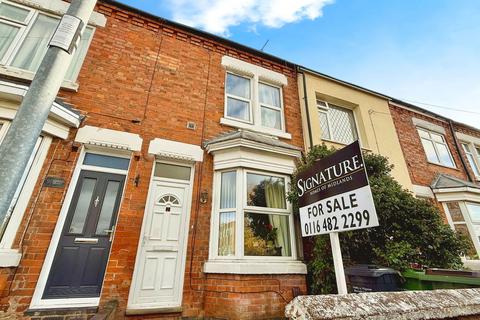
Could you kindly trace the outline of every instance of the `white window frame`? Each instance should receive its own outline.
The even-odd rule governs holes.
[[[476,174],[475,167],[480,174],[480,146],[478,146],[472,142],[465,141],[461,141],[463,152],[464,150],[467,160],[471,167],[477,181],[480,181],[480,175]],[[472,164],[469,158],[469,154],[470,155],[473,162]]]
[[[456,164],[449,147],[444,134],[434,131],[429,130],[422,127],[417,127],[417,133],[418,135],[428,163],[429,163],[449,168],[453,168],[453,169],[457,168]],[[439,162],[433,162],[428,159],[428,156],[422,142],[422,139],[426,139],[432,143],[436,156],[439,160]],[[453,165],[451,166],[447,164],[441,163],[440,160],[439,152],[437,148],[437,143],[439,144],[443,144],[446,148]],[[434,140],[431,136],[432,133],[441,136],[443,142],[441,142]],[[420,131],[422,131],[428,133],[429,138],[425,138],[421,136],[420,135]]]
[[[16,199],[16,202],[13,210],[10,216],[3,235],[0,241],[0,267],[17,266],[21,258],[21,254],[18,249],[13,249],[14,241],[17,235],[17,232],[25,213],[45,160],[52,141],[51,137],[43,135],[41,141],[36,147],[32,154],[34,155],[29,162],[26,169],[27,173],[23,182],[21,190]],[[2,119],[0,119],[0,123],[2,126],[0,129],[0,145],[10,125],[10,121]]]
[[[222,57],[222,66],[226,69],[224,80],[224,115],[220,120],[221,124],[242,129],[250,130],[286,139],[291,139],[291,134],[286,132],[285,107],[283,96],[283,89],[287,82],[286,76],[282,74],[244,61],[227,56]],[[239,119],[227,116],[227,101],[226,82],[228,73],[238,76],[250,79],[251,89],[250,108],[251,114],[251,118],[249,122]],[[281,129],[279,129],[262,126],[261,111],[261,105],[259,99],[259,82],[279,89],[280,91],[280,108],[263,104],[267,107],[275,110],[280,109],[281,125]],[[245,99],[240,100],[245,101]]]
[[[337,141],[333,139],[332,134],[332,127],[329,112],[331,108],[330,103],[324,100],[320,99],[316,99],[316,103],[318,114],[319,112],[319,117],[318,121],[320,122],[320,113],[326,114],[327,120],[327,124],[330,136],[329,139],[323,138],[321,135],[321,140],[330,142],[343,145],[347,145],[343,142]],[[360,141],[359,133],[358,129],[358,125],[355,113],[351,108],[346,107],[335,104],[332,104],[334,107],[351,111],[352,112],[354,129],[352,127],[355,138]],[[326,106],[321,106],[318,102],[324,103]],[[352,141],[353,142],[356,140]]]
[[[264,171],[245,168],[230,168],[223,170],[215,171],[213,188],[214,192],[213,199],[212,225],[210,246],[210,260],[225,261],[275,262],[289,262],[297,260],[297,255],[295,242],[294,217],[293,217],[291,204],[286,199],[286,209],[268,208],[264,208],[248,206],[246,194],[247,189],[247,174],[250,173],[277,177],[285,179],[285,192],[287,192],[290,181],[290,177],[286,175]],[[244,256],[244,215],[245,211],[254,213],[282,215],[289,217],[289,229],[291,256]],[[222,256],[218,255],[218,248],[219,224],[220,212],[232,212],[235,211],[235,255],[229,256]],[[236,171],[236,206],[235,210],[227,209],[220,209],[221,175],[225,172],[232,172]]]
[[[272,83],[269,83],[260,79],[258,83],[261,84],[269,86],[275,88],[279,90],[279,95],[280,105],[279,107],[260,102],[259,93],[258,96],[259,101],[258,106],[259,104],[258,113],[259,113],[258,118],[261,124],[262,120],[261,115],[262,106],[263,107],[280,112],[281,126],[281,128],[279,129],[267,127],[262,127],[274,130],[286,131],[285,130],[285,121],[284,112],[283,95],[283,91],[281,86],[276,85]],[[259,88],[258,93],[260,92]]]
[[[480,224],[480,223],[474,223],[471,218],[467,204],[480,205],[480,203],[475,202],[471,201],[460,200],[452,201],[453,202],[457,202],[459,205],[464,221],[454,222],[452,218],[446,202],[443,203],[444,210],[447,214],[447,219],[450,226],[455,231],[455,225],[466,225],[469,232],[470,236],[478,255],[480,255],[480,238],[479,240],[480,235],[475,232],[474,224]]]
[[[244,123],[254,125],[254,120],[253,108],[254,104],[253,102],[254,92],[254,88],[253,81],[254,83],[254,78],[245,75],[230,71],[227,71],[225,77],[225,94],[224,117],[230,119],[234,121],[239,121]],[[250,90],[250,99],[244,98],[227,92],[227,87],[226,85],[228,77],[228,73],[229,74],[249,80]],[[227,116],[228,102],[228,97],[245,102],[249,103],[249,121],[233,117]]]
[[[13,21],[3,17],[0,17],[0,23],[8,24],[19,27],[19,31],[10,45],[10,46],[6,51],[3,57],[0,57],[0,67],[6,68],[8,74],[12,74],[15,76],[32,80],[35,73],[29,70],[18,68],[11,65],[29,32],[33,26],[39,15],[45,15],[56,19],[60,22],[61,17],[57,15],[47,12],[35,9],[7,0],[0,0],[0,3],[5,3],[9,5],[30,11],[23,24],[16,21]],[[73,74],[71,79],[64,79],[62,86],[76,88],[75,84],[92,40],[96,29],[88,24],[86,28],[91,29],[91,35],[86,46],[87,49],[85,54],[78,57],[78,63],[79,67]]]

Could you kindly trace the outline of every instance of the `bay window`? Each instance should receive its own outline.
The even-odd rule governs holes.
[[[451,227],[456,231],[466,237],[471,244],[471,248],[467,254],[470,258],[475,257],[477,260],[480,253],[480,203],[476,202],[465,201],[453,201],[445,202],[444,205],[445,211]]]
[[[8,1],[0,0],[0,44],[0,65],[2,65],[32,73],[36,72],[48,48],[48,44],[60,20],[60,17],[52,15],[24,6]],[[64,79],[74,82],[78,74],[93,34],[93,27],[87,27],[81,37],[69,68]]]
[[[216,252],[219,259],[237,258],[280,257],[292,257],[292,218],[290,206],[286,200],[286,186],[288,182],[288,177],[244,169],[234,169],[217,173],[218,198],[215,204],[217,213],[218,229]]]

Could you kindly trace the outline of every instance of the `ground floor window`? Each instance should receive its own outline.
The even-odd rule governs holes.
[[[293,235],[291,209],[286,199],[286,187],[289,181],[289,177],[270,173],[237,168],[216,173],[216,189],[217,199],[215,203],[214,217],[217,222],[213,231],[216,236],[216,255],[220,258],[245,258],[274,257],[292,257]]]
[[[478,259],[480,251],[480,203],[470,202],[456,201],[454,202],[447,202],[446,205],[449,217],[450,223],[454,230],[465,236],[466,238],[471,240],[472,247],[472,251],[467,254]]]

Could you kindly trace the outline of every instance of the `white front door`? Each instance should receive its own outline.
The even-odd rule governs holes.
[[[145,213],[144,221],[136,263],[129,301],[129,309],[169,308],[181,306],[181,302],[185,264],[186,246],[188,231],[188,223],[190,196],[190,181],[176,181],[154,177],[151,183],[149,199]]]

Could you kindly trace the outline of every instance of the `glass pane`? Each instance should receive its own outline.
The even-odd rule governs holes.
[[[231,172],[225,172],[221,174],[221,184],[220,205],[220,209],[236,208],[236,170]]]
[[[428,132],[420,129],[418,129],[418,134],[419,132],[420,137],[428,139],[430,139],[430,136]]]
[[[317,107],[326,108],[327,108],[327,106],[326,102],[319,100],[317,100]]]
[[[436,143],[436,145],[438,153],[440,159],[440,163],[444,165],[453,167],[454,165],[453,161],[446,145],[441,143]]]
[[[480,176],[480,172],[479,169],[476,164],[474,158],[472,154],[467,153],[466,155],[469,163],[475,175],[475,176],[479,177]]]
[[[80,193],[73,216],[71,224],[69,229],[69,233],[82,233],[83,229],[90,205],[97,180],[93,178],[84,178],[82,184]]]
[[[218,250],[218,256],[230,256],[235,255],[235,212],[221,212],[220,215],[219,227]]]
[[[438,163],[439,163],[439,160],[436,154],[432,141],[425,139],[422,138],[421,140],[428,160],[429,162]]]
[[[155,166],[154,176],[159,177],[174,179],[185,180],[190,180],[191,167],[188,167],[175,165],[163,163],[156,163]]]
[[[431,132],[430,133],[432,140],[439,142],[444,142],[444,137],[441,135]]]
[[[480,223],[480,204],[467,203],[467,206],[470,217],[473,223]]]
[[[226,88],[226,92],[229,94],[235,95],[246,99],[250,99],[250,79],[242,77],[229,73],[227,73]]]
[[[469,153],[470,153],[470,149],[468,145],[463,143],[461,144],[464,151],[464,152]]]
[[[348,109],[343,108],[330,105],[330,109],[328,111],[328,117],[330,122],[332,133],[331,131],[332,140],[345,144],[351,143],[357,139],[355,124],[354,120],[353,111]]]
[[[477,153],[477,157],[480,158],[480,147],[475,147]]]
[[[0,23],[0,59],[2,59],[6,52],[8,50],[19,30],[19,28],[11,25]]]
[[[108,235],[108,232],[104,231],[110,229],[110,225],[117,197],[119,191],[120,181],[108,181],[107,187],[100,214],[96,230],[96,234],[103,235]]]
[[[282,129],[281,118],[281,114],[279,110],[269,109],[271,108],[261,107],[262,126],[266,127],[273,128],[280,130]]]
[[[89,165],[117,169],[124,170],[128,170],[129,162],[130,160],[126,158],[122,158],[118,157],[103,155],[91,153],[87,153],[82,164]]]
[[[324,139],[331,139],[330,132],[328,125],[328,123],[327,114],[324,112],[319,112],[319,116],[321,129],[321,137]]]
[[[250,206],[274,208],[286,209],[285,190],[285,182],[283,178],[271,176],[248,173],[247,176],[247,205]]]
[[[29,13],[29,10],[28,10],[21,8],[5,3],[0,3],[0,16],[5,17],[9,19],[21,22],[24,22],[27,17]]]
[[[246,212],[244,218],[244,256],[290,256],[291,252],[289,228],[289,216],[278,215],[251,213]]]
[[[259,99],[260,103],[266,104],[272,106],[281,107],[280,98],[280,89],[272,86],[261,83],[259,83]]]
[[[88,45],[93,32],[93,28],[86,28],[83,33],[73,57],[69,68],[66,74],[65,79],[73,81],[75,80],[77,74],[81,67],[81,64],[86,54],[88,49]]]
[[[447,205],[447,207],[453,222],[463,222],[464,220],[463,213],[462,215],[461,209],[458,202],[448,202]]]
[[[37,70],[48,48],[48,43],[59,21],[58,19],[43,15],[38,15],[37,19],[33,25],[16,56],[13,61],[12,65],[16,67],[34,72]]]
[[[250,121],[250,104],[251,103],[240,100],[229,97],[227,99],[227,116],[247,121]]]
[[[470,233],[466,224],[455,224],[454,227],[455,231],[456,231],[466,237],[467,240],[468,238],[470,245],[470,251],[466,253],[470,256],[475,256],[477,253],[475,249],[474,245],[472,241],[472,237]]]

